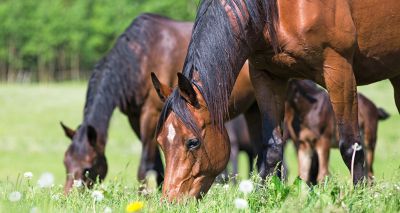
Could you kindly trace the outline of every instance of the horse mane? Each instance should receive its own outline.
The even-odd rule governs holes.
[[[235,58],[236,51],[243,51],[242,45],[249,47],[250,40],[246,36],[250,28],[258,34],[263,32],[265,24],[269,25],[268,30],[274,50],[277,50],[277,42],[276,29],[278,14],[276,6],[276,0],[227,0],[226,4],[230,5],[236,17],[246,17],[248,12],[250,27],[245,23],[241,23],[240,19],[236,18],[239,32],[234,32],[230,23],[228,15],[220,1],[212,0],[203,0],[200,4],[192,33],[192,37],[189,46],[182,73],[195,84],[203,96],[210,112],[212,124],[221,129],[224,128],[224,121],[225,117],[228,113],[228,103],[231,92],[239,71],[242,65]],[[171,110],[175,112],[180,120],[185,124],[199,137],[201,132],[191,117],[184,101],[179,95],[179,91],[176,88],[165,103],[157,128],[157,135],[159,132],[164,122]],[[193,80],[193,72],[198,73],[200,83]],[[242,5],[243,1],[246,6],[247,12]],[[232,48],[233,52],[227,49]],[[248,55],[251,52],[244,52]],[[237,70],[235,73],[231,70]]]
[[[94,125],[101,130],[106,132],[108,127],[109,121],[113,111],[118,106],[123,112],[129,109],[128,105],[140,105],[144,101],[143,82],[146,82],[146,73],[141,70],[141,65],[143,62],[143,58],[147,55],[150,50],[151,44],[155,42],[158,29],[154,25],[155,22],[161,20],[171,20],[158,15],[148,14],[142,14],[133,20],[131,24],[126,29],[118,38],[109,53],[100,60],[95,66],[89,81],[84,110],[85,123]]]

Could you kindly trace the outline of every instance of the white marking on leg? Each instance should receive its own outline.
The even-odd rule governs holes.
[[[176,134],[175,130],[172,124],[169,124],[168,129],[168,133],[167,138],[170,143],[172,143],[174,138]]]

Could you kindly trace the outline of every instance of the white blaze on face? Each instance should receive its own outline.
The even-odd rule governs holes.
[[[176,134],[175,130],[172,124],[173,123],[169,124],[168,129],[168,133],[167,138],[169,142],[172,142]]]

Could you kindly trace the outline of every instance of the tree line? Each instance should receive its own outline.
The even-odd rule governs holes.
[[[180,20],[193,20],[199,0],[74,0],[42,0],[38,1],[22,0],[0,0],[0,81],[17,82],[42,82],[86,79],[90,73],[95,63],[110,49],[118,35],[122,33],[135,17],[144,12],[152,12]]]

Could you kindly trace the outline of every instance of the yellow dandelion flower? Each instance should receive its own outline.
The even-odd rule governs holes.
[[[133,212],[137,212],[141,210],[143,208],[144,204],[144,203],[140,201],[137,201],[129,203],[126,207],[126,212],[130,213]]]

